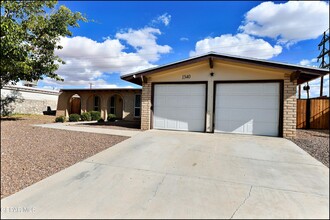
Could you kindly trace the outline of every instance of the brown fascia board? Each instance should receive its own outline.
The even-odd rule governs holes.
[[[181,61],[166,65],[145,70],[126,75],[122,76],[121,79],[140,85],[142,84],[141,76],[144,76],[171,69],[172,69],[207,60],[210,58],[217,60],[221,60],[233,62],[237,62],[247,64],[253,64],[265,67],[277,68],[278,69],[294,71],[299,71],[306,74],[314,75],[316,77],[323,76],[329,73],[329,69],[311,68],[295,65],[276,62],[260,60],[259,59],[245,58],[236,56],[232,56],[210,53],[212,54],[208,54],[186,60]]]
[[[92,89],[87,88],[85,89],[61,89],[59,90],[63,92],[70,91],[78,91],[76,92],[81,91],[140,91],[143,89],[139,88],[90,88]]]
[[[329,73],[329,70],[325,69],[315,68],[311,68],[295,65],[282,63],[276,62],[259,60],[255,59],[249,59],[237,57],[228,57],[220,55],[216,55],[215,59],[220,60],[230,61],[234,61],[243,63],[248,64],[253,64],[265,67],[269,67],[281,69],[286,70],[299,71],[301,72],[319,76],[325,75]]]

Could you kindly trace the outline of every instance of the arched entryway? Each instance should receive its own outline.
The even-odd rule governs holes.
[[[101,111],[101,100],[100,96],[96,95],[92,95],[94,96],[90,96],[87,101],[87,111]]]
[[[77,94],[76,94],[72,96],[71,97],[69,100],[69,114],[79,114],[80,116],[81,112],[81,97]]]
[[[122,119],[123,115],[123,99],[120,95],[116,94],[111,96],[110,96],[108,100],[108,114],[115,114],[117,119]]]

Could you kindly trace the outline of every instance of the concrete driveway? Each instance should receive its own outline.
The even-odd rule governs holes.
[[[33,185],[1,201],[1,218],[329,218],[329,169],[313,158],[293,143],[285,139],[268,137],[221,134],[192,133],[151,130],[144,132]]]

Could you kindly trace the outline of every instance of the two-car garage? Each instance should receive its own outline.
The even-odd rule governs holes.
[[[206,54],[160,66],[136,72],[122,77],[123,79],[136,84],[142,86],[141,119],[141,129],[145,130],[152,129],[157,129],[204,132],[210,133],[217,132],[286,137],[294,137],[296,133],[297,90],[299,85],[328,74],[328,70],[291,64],[210,52]]]
[[[178,83],[169,83],[155,84],[153,88],[153,129],[177,130],[190,131],[205,131],[206,125],[207,102],[214,101],[213,105],[214,121],[213,128],[214,132],[219,132],[249,134],[275,136],[279,136],[280,110],[280,82],[264,81],[260,82],[214,82],[214,98],[210,97],[207,101],[207,84],[197,82],[192,84]]]

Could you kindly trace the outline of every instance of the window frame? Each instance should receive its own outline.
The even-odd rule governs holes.
[[[110,101],[109,112],[111,114],[116,114],[116,102],[115,95],[114,95],[110,97]],[[112,100],[113,98],[113,102],[112,104]],[[112,105],[113,103],[113,107]],[[113,109],[113,113],[112,111]]]
[[[93,109],[95,111],[100,111],[100,97],[98,96],[94,96]],[[96,98],[97,100],[97,106],[96,103]]]
[[[142,95],[140,94],[135,94],[134,97],[134,117],[137,118],[141,118],[141,111],[142,99]],[[136,106],[137,103],[136,102],[137,96],[140,96],[140,106]],[[139,109],[139,113],[140,113],[137,117],[136,113],[136,109]]]

